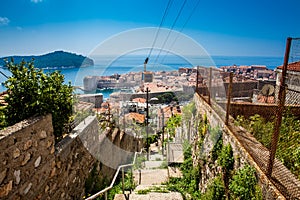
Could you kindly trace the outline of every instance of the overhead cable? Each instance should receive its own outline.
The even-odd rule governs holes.
[[[164,41],[164,42],[161,48],[160,49],[159,53],[156,58],[155,61],[156,64],[157,62],[157,61],[162,51],[162,48],[163,50],[165,46],[167,41],[168,41],[170,34],[174,27],[177,21],[180,16],[185,5],[187,1],[188,0],[185,0],[180,9],[171,27],[171,29],[170,29],[166,38]]]
[[[169,0],[167,6],[165,10],[162,18],[158,29],[157,29],[153,43],[149,53],[147,57],[149,60],[149,58],[151,55],[153,49],[158,37],[159,32],[165,20],[165,18],[167,15],[168,11],[171,6],[173,2],[173,0]]]

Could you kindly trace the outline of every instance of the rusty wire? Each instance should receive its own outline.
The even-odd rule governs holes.
[[[278,77],[276,82],[275,72],[269,74],[271,79],[273,76],[273,81],[267,80],[259,80],[259,70],[254,70],[252,76],[256,76],[253,78],[245,78],[245,71],[233,71],[232,94],[228,97],[229,79],[230,71],[220,71],[220,69],[212,68],[198,67],[198,84],[196,91],[204,101],[206,101],[211,107],[221,118],[225,123],[226,117],[227,99],[230,98],[230,115],[233,119],[237,119],[242,114],[246,120],[254,116],[260,116],[265,120],[263,126],[275,125],[279,115],[278,115],[280,76],[280,70],[276,70]],[[253,139],[258,136],[254,132],[254,128],[249,125],[250,129],[248,135],[236,130],[234,132],[239,140],[261,169],[267,173],[267,167],[269,163],[270,152],[272,137],[274,129],[269,131],[269,133],[260,138]],[[283,195],[288,199],[300,199],[300,185],[299,174],[293,174],[286,166],[276,154],[276,158],[273,164],[273,171],[269,177],[272,182]],[[281,111],[284,117],[287,112],[291,112],[296,118],[300,116],[300,78],[290,74],[296,74],[287,72],[286,80],[284,84],[285,88],[285,98],[284,109]],[[293,152],[294,148],[299,148],[300,133],[292,138],[297,145],[288,146],[284,144],[280,144],[280,152],[284,147],[288,152]],[[296,40],[299,47],[290,62],[294,62],[300,51],[300,40]],[[235,127],[232,120],[228,126]],[[264,143],[262,140],[270,141]],[[292,52],[296,47],[292,47]],[[279,143],[281,139],[279,135]]]

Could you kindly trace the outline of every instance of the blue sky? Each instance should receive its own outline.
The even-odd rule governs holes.
[[[0,56],[13,55],[24,55],[41,54],[57,50],[64,50],[87,55],[100,43],[112,36],[121,32],[136,28],[151,27],[158,27],[169,0],[39,0],[1,0],[0,23]],[[300,37],[300,28],[298,21],[300,17],[299,9],[300,5],[300,0],[253,0],[249,1],[233,0],[200,0],[199,5],[182,32],[203,46],[210,55],[251,56],[283,56],[287,36]],[[184,8],[173,29],[179,31],[199,0],[187,0]],[[171,27],[184,0],[174,0],[162,27],[167,28]],[[147,37],[142,35],[139,37]]]

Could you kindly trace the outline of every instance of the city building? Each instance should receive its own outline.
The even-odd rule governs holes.
[[[286,80],[285,84],[287,85],[286,96],[286,98],[285,103],[288,104],[299,105],[300,103],[300,61],[296,61],[298,62],[295,62],[288,64],[287,69],[287,73]],[[276,82],[277,92],[276,96],[278,97],[278,93],[280,84],[280,81],[282,76],[282,72],[283,66],[279,66],[276,70],[277,76]]]
[[[153,82],[153,73],[149,71],[146,71],[143,73],[144,77],[144,81],[145,83],[149,82]]]
[[[78,95],[79,101],[87,102],[89,103],[93,103],[95,106],[95,108],[100,108],[102,103],[103,103],[103,94],[99,93],[95,94],[86,94]]]

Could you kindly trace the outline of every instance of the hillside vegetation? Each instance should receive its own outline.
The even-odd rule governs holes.
[[[57,51],[43,55],[35,56],[11,56],[0,58],[0,65],[5,66],[5,60],[11,61],[12,57],[15,63],[21,63],[22,59],[26,62],[30,62],[30,61],[34,60],[34,67],[37,68],[53,68],[57,69],[62,68],[70,68],[91,66],[95,64],[93,60],[89,58],[84,56],[62,51]]]

